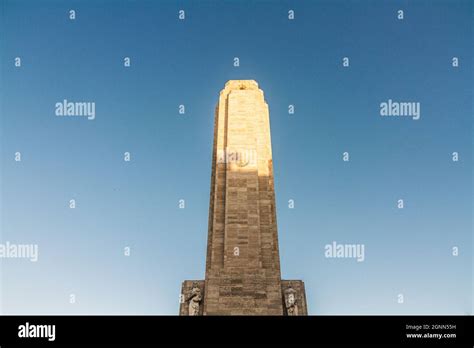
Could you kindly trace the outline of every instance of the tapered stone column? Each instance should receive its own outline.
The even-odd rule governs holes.
[[[206,276],[204,281],[184,281],[182,289],[182,304],[180,310],[180,315],[307,315],[304,282],[295,280],[289,281],[281,281],[277,227],[269,116],[269,111],[262,92],[254,80],[231,80],[226,83],[225,88],[221,91],[215,113],[210,204]],[[204,294],[198,303],[200,309],[196,310],[196,292]]]

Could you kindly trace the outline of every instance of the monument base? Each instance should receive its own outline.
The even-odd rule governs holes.
[[[281,280],[281,295],[283,312],[283,316],[306,316],[308,313],[305,290],[304,282],[300,280]],[[182,284],[182,288],[181,290],[179,315],[185,316],[194,315],[205,315],[204,310],[205,302],[204,304],[205,280],[185,280]]]

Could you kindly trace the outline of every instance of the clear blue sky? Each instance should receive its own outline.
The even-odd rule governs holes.
[[[50,1],[1,0],[1,38],[1,242],[39,244],[39,261],[0,259],[2,274],[0,282],[2,313],[67,314],[177,314],[181,282],[186,279],[203,279],[205,266],[214,108],[220,91],[228,79],[256,79],[264,92],[270,110],[281,261],[283,279],[304,279],[310,314],[472,314],[472,85],[473,3],[467,1]],[[388,100],[421,102],[421,120],[380,117],[378,104]],[[63,100],[96,102],[96,119],[55,117],[55,103]],[[332,242],[365,244],[365,261],[324,258],[324,246]],[[186,10],[186,21],[178,21],[178,9]],[[342,68],[342,57],[350,57],[350,68]],[[287,20],[288,9],[295,9],[295,21]],[[132,162],[122,161],[124,151],[131,152]],[[460,67],[452,68],[451,57],[459,57]],[[122,67],[125,56],[131,57],[131,68]],[[14,68],[14,57],[22,58],[22,68]],[[178,115],[178,104],[186,105],[186,115]],[[76,9],[76,20],[68,20],[69,9]],[[404,9],[405,20],[397,20],[397,9]],[[16,150],[22,152],[22,162],[13,161]],[[342,152],[350,152],[350,162],[342,162]],[[178,199],[186,199],[186,209],[178,209]],[[405,199],[405,209],[397,209],[397,199]],[[131,246],[131,257],[123,256],[123,247]],[[288,104],[295,104],[296,114],[288,115]],[[453,151],[459,152],[460,162],[450,160]],[[240,68],[233,67],[233,57],[240,57]],[[452,246],[458,246],[461,254],[452,257]],[[69,199],[76,199],[77,208],[68,208]],[[69,304],[69,294],[76,294],[77,303]],[[295,199],[295,209],[288,209],[288,199]],[[396,303],[401,292],[406,303]]]

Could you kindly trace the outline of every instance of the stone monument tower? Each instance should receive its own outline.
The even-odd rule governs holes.
[[[307,315],[307,309],[304,284],[301,280],[281,280],[280,267],[270,129],[268,106],[265,101],[263,92],[255,80],[229,80],[221,92],[215,112],[211,186],[206,269],[205,280],[185,280],[182,285],[180,315]]]

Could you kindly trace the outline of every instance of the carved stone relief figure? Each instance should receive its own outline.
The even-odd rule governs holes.
[[[284,293],[285,297],[285,303],[288,317],[289,316],[297,316],[298,314],[298,303],[296,294],[296,290],[295,290],[291,287],[291,283],[290,283]]]
[[[195,316],[199,315],[200,303],[202,300],[201,290],[198,285],[197,283],[193,283],[192,289],[190,295],[188,299],[189,304],[188,311],[189,316]]]

